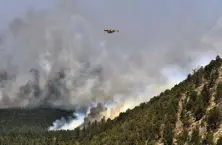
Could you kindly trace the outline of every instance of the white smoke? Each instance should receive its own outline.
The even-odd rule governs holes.
[[[49,131],[60,130],[71,130],[75,129],[75,128],[80,126],[84,121],[85,115],[80,113],[76,113],[75,115],[76,117],[75,119],[68,121],[67,121],[63,118],[59,119],[61,120],[55,120],[57,121],[53,122],[53,126],[49,127]]]

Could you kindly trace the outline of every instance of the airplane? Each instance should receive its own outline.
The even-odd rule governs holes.
[[[107,29],[105,29],[104,32],[110,33],[119,32],[119,30]]]

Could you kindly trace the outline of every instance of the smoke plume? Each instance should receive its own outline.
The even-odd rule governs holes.
[[[107,2],[117,5],[115,12],[111,13],[109,5],[99,5],[98,8],[102,7],[106,10],[105,14],[108,21],[101,21],[100,14],[90,13],[90,9],[84,9],[80,1],[70,0],[61,0],[57,8],[51,11],[29,11],[22,17],[13,19],[10,23],[7,30],[1,32],[0,39],[0,108],[17,107],[33,107],[44,106],[57,107],[76,110],[77,120],[72,120],[67,122],[63,119],[56,121],[49,130],[73,128],[82,124],[84,120],[87,121],[99,120],[104,116],[107,118],[114,118],[121,112],[133,107],[144,101],[148,101],[152,96],[182,80],[188,72],[199,64],[203,56],[215,55],[214,45],[211,44],[212,40],[208,36],[208,27],[216,21],[211,19],[209,24],[205,22],[204,12],[206,7],[195,2],[189,11],[183,12],[187,9],[172,9],[168,4],[162,9],[163,13],[156,9],[151,8],[153,12],[153,16],[149,14],[145,15],[138,7],[132,8],[130,18],[126,16],[126,13],[116,14],[126,5],[118,1]],[[104,34],[103,29],[119,29],[120,33],[108,34]],[[159,2],[154,2],[154,7],[159,6]],[[179,81],[176,77],[179,72]],[[182,7],[177,2],[178,7]],[[129,4],[133,4],[132,0]],[[132,27],[135,23],[136,27]]]

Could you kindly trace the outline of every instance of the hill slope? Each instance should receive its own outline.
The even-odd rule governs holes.
[[[188,75],[187,79],[179,84],[174,86],[171,90],[167,90],[158,96],[152,98],[149,102],[141,104],[133,109],[120,114],[116,119],[91,123],[89,127],[82,130],[78,128],[73,131],[45,132],[43,133],[23,133],[16,136],[12,133],[4,133],[0,134],[0,143],[9,144],[17,143],[28,144],[35,142],[41,144],[52,144],[56,143],[61,145],[65,144],[108,145],[136,145],[164,144],[169,145],[174,144],[183,145],[183,144],[192,145],[213,144],[222,145],[222,118],[221,120],[222,112],[222,60],[218,55],[216,60],[212,60],[210,64],[195,71],[192,75]]]
[[[52,125],[52,122],[63,117],[66,119],[73,114],[73,111],[63,110],[59,109],[47,108],[29,108],[31,109],[23,108],[24,109],[18,108],[11,108],[9,109],[0,109],[0,132],[23,132],[32,131],[36,132],[41,131],[47,131],[49,126]]]

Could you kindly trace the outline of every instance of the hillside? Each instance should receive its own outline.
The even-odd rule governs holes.
[[[66,119],[73,114],[73,111],[64,110],[52,108],[33,108],[28,109],[22,108],[24,109],[18,108],[12,108],[8,109],[0,109],[0,132],[23,132],[32,131],[36,132],[43,131],[47,131],[49,126],[53,124],[51,123],[57,119],[61,119],[59,118],[63,117]]]
[[[112,120],[108,119],[106,122],[104,119],[100,122],[91,123],[88,128],[81,130],[78,128],[73,131],[43,132],[45,133],[31,132],[25,132],[18,135],[14,133],[2,132],[0,135],[0,143],[13,145],[19,142],[21,144],[43,144],[47,145],[54,144],[59,144],[63,145],[67,144],[102,145],[149,145],[162,144],[169,145],[173,144],[184,145],[184,144],[191,145],[213,144],[222,145],[222,59],[217,55],[216,60],[212,60],[207,66],[200,68],[187,76],[187,79],[175,86],[170,90],[166,90],[159,95],[152,98],[149,102],[143,103],[131,110],[127,110],[125,113],[121,113],[116,119]]]

